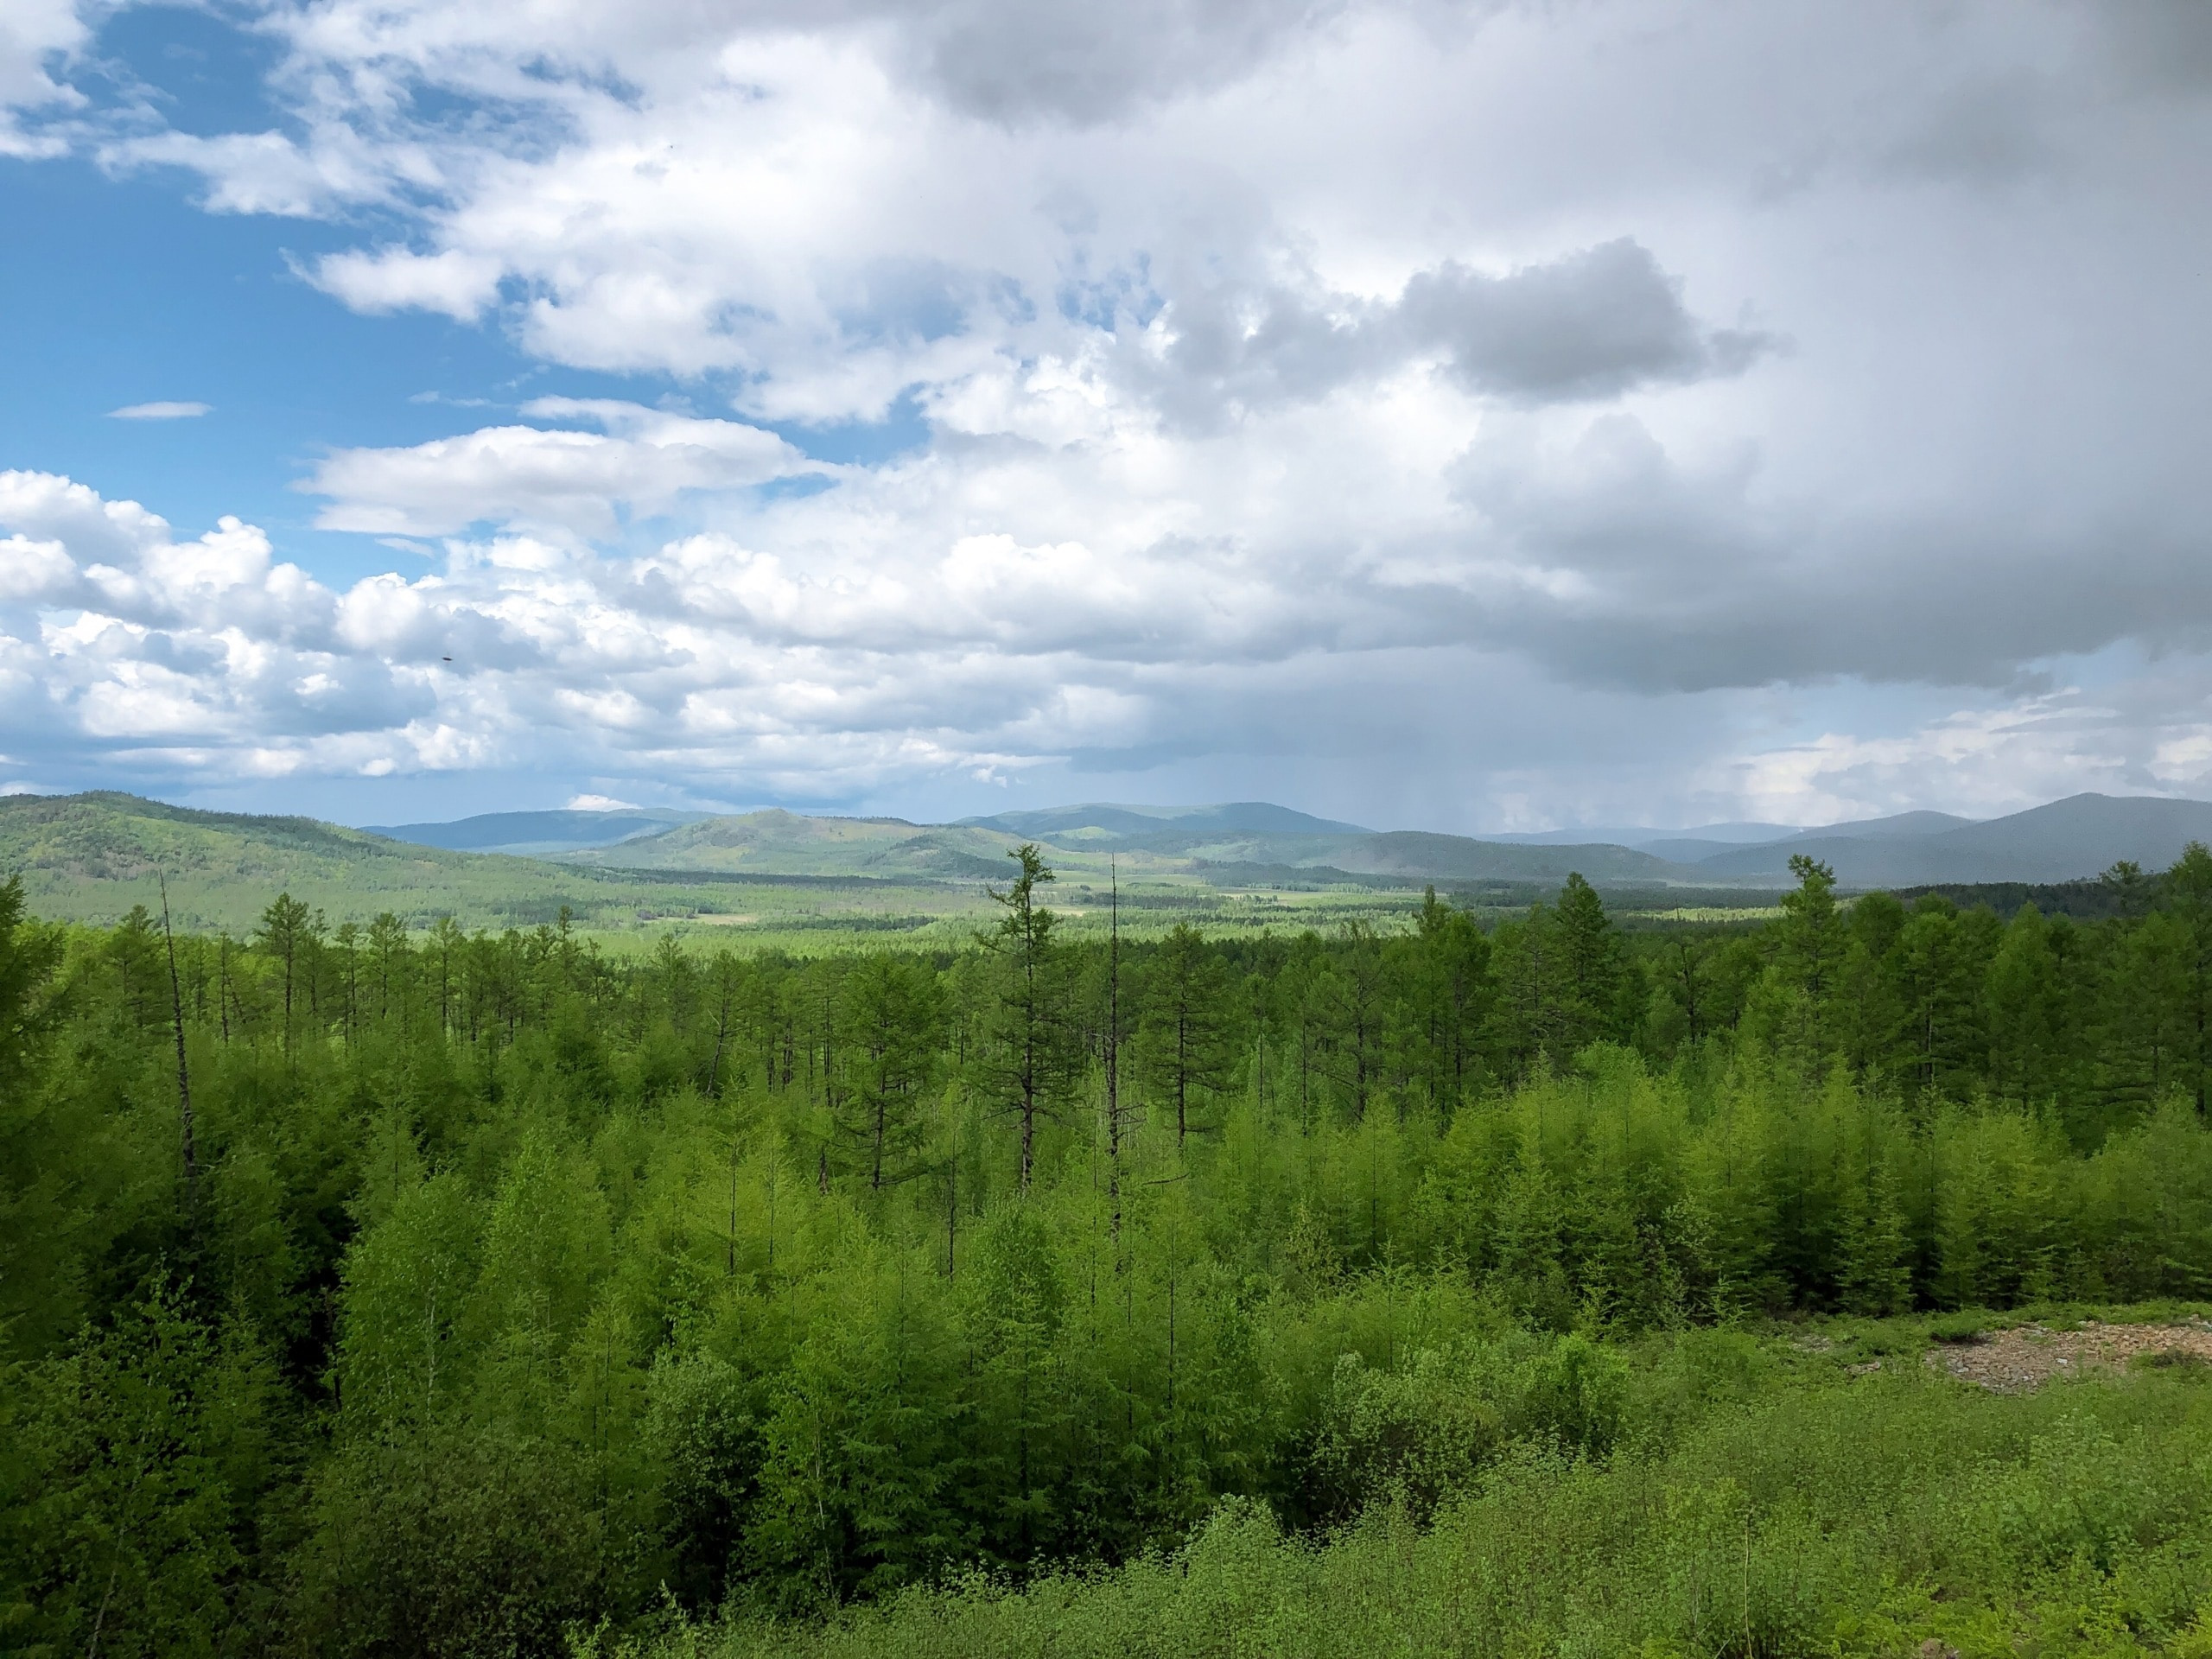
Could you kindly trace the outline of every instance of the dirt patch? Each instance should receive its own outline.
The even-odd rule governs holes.
[[[2122,1367],[2138,1357],[2212,1363],[2212,1322],[2193,1320],[2181,1324],[2107,1325],[2090,1320],[2075,1331],[2052,1331],[2037,1324],[1986,1333],[1969,1342],[1936,1346],[1926,1354],[1926,1363],[1993,1392],[2011,1394],[2031,1390],[2051,1380]]]

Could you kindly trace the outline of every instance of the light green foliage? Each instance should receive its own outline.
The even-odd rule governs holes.
[[[1967,1398],[1916,1357],[1935,1313],[2212,1294],[2212,1134],[2193,1097],[2191,900],[2181,884],[2147,886],[2139,914],[2080,925],[1871,899],[1840,909],[1815,865],[1770,927],[1630,931],[1583,885],[1493,928],[1431,895],[1402,932],[1366,925],[1228,940],[1171,926],[1122,944],[1121,1139],[1109,1154],[1104,952],[1045,906],[1046,865],[1027,849],[991,935],[942,953],[606,952],[560,916],[527,932],[334,926],[281,897],[253,938],[181,936],[177,956],[198,1154],[187,1183],[165,949],[151,917],[73,932],[26,921],[0,887],[0,1618],[11,1649],[101,1652],[556,1653],[576,1628],[715,1649],[1033,1649],[1052,1629],[1069,1651],[1847,1651],[2076,1641],[2092,1626],[2182,1643],[2209,1544],[2195,1487],[2209,1426],[2184,1367],[2074,1391],[2081,1410]],[[1831,1319],[1849,1355],[1887,1355],[1878,1377],[1756,1332]]]

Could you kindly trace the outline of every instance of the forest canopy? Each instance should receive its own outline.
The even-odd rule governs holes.
[[[2094,1464],[2155,1417],[2172,1459],[2212,1456],[2184,1378],[2161,1414],[2116,1396],[2083,1418],[1980,1418],[1916,1375],[1886,1395],[1763,1396],[1770,1319],[1925,1320],[1947,1310],[2204,1297],[2212,1285],[2212,855],[2195,845],[2163,875],[2118,868],[2103,920],[1838,894],[1810,860],[1770,923],[1622,930],[1586,881],[1492,925],[1432,894],[1407,930],[1070,941],[1055,925],[1052,872],[1033,846],[1010,863],[995,921],[961,950],[607,955],[566,923],[496,933],[326,923],[280,893],[250,938],[177,933],[144,908],[105,931],[41,923],[0,885],[0,1643],[33,1653],[546,1653],[719,1629],[728,1643],[896,1641],[902,1607],[983,1648],[1087,1584],[1084,1618],[1159,1629],[1163,1562],[1244,1561],[1259,1620],[1382,1560],[1499,1550],[1507,1510],[1589,1543],[1588,1504],[1708,1503],[1715,1560],[1786,1519],[1733,1400],[1812,1465],[1883,1421],[1901,1448]],[[1682,1600],[1703,1651],[1784,1651],[1796,1603],[1745,1582],[1726,1630]],[[2203,1501],[2177,1495],[2139,1538],[2207,1525]],[[1929,1503],[1983,1501],[1960,1472],[1930,1478]],[[1720,1497],[1682,1472],[1696,1457],[1738,1471]],[[2177,1591],[2143,1617],[2184,1630],[2196,1603]],[[2008,1571],[1915,1560],[2012,1594]]]

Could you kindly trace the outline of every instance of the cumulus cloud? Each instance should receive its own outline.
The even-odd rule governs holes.
[[[0,528],[14,532],[0,543],[0,677],[14,682],[0,738],[14,758],[81,769],[87,755],[153,757],[278,772],[302,768],[402,725],[428,707],[420,692],[378,660],[346,651],[333,634],[334,596],[291,563],[274,560],[264,534],[232,517],[198,537],[178,538],[166,521],[134,503],[106,501],[86,487],[54,474],[0,473]]]
[[[350,251],[326,257],[316,264],[311,275],[317,284],[356,310],[371,313],[418,309],[443,314],[462,322],[474,321],[495,299],[503,268],[498,259],[452,249],[425,256],[398,249],[371,252]]]

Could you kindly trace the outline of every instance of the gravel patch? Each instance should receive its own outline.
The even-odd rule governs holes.
[[[2075,1330],[2056,1332],[2037,1324],[1989,1332],[1967,1342],[1938,1345],[1926,1354],[1927,1364],[1993,1392],[2010,1394],[2030,1391],[2052,1380],[2120,1368],[2139,1357],[2212,1363],[2212,1323],[2197,1319],[2180,1324],[2108,1325],[2091,1320]]]

